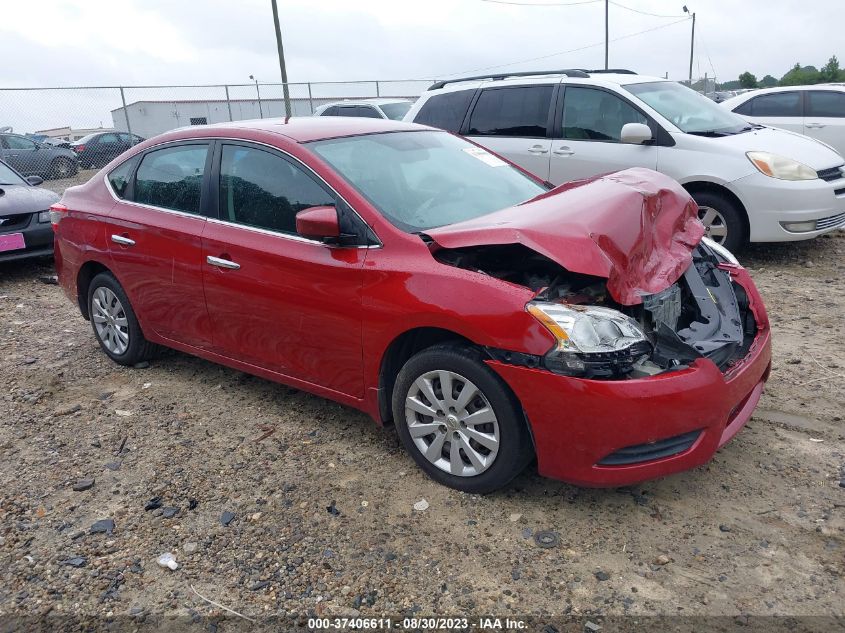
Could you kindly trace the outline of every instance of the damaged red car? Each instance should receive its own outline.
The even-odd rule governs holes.
[[[309,118],[236,123],[177,130],[144,142],[115,160],[87,184],[69,189],[52,211],[60,283],[91,325],[103,352],[120,365],[134,365],[163,345],[323,396],[367,412],[380,424],[392,423],[413,460],[436,481],[463,491],[485,493],[504,486],[535,459],[540,474],[585,486],[620,486],[702,465],[745,424],[757,403],[770,370],[770,330],[762,300],[748,274],[725,249],[705,239],[693,200],[676,182],[653,171],[634,169],[554,188],[467,140],[423,126],[371,119]]]

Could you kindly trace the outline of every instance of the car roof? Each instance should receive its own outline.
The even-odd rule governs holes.
[[[199,126],[189,126],[178,129],[167,135],[170,139],[196,137],[199,130],[202,130],[202,136],[214,136],[231,134],[233,130],[247,130],[272,133],[284,136],[298,143],[308,142],[327,139],[390,132],[435,130],[427,126],[386,119],[347,117],[320,117],[307,116],[301,117],[249,120]]]
[[[401,98],[370,98],[366,99],[345,99],[328,103],[321,106],[322,108],[338,105],[375,105],[379,106],[394,103],[410,103],[410,100]]]
[[[727,106],[734,106],[739,105],[753,98],[763,95],[784,92],[804,91],[813,90],[823,90],[845,92],[845,84],[828,83],[826,84],[820,84],[784,86],[754,89],[740,94],[727,100],[723,101],[720,105]]]

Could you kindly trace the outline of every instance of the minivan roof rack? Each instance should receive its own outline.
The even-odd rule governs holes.
[[[515,77],[523,77],[541,75],[565,75],[570,77],[589,78],[587,71],[576,69],[565,69],[563,70],[531,71],[511,72],[473,76],[439,81],[434,83],[428,90],[434,90],[439,89],[448,84],[466,81],[470,81],[486,79],[493,80],[498,80]]]
[[[588,70],[582,69],[583,72],[590,74],[600,74],[604,73],[613,74],[624,74],[637,75],[638,73],[634,71],[628,69],[616,68],[609,68],[607,69],[596,69]]]

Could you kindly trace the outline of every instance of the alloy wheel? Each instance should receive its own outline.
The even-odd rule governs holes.
[[[93,293],[92,304],[92,317],[98,337],[109,352],[119,356],[125,353],[129,345],[130,339],[128,323],[125,311],[120,301],[114,292],[106,287],[100,287]]]
[[[443,370],[424,373],[413,382],[405,399],[405,414],[407,427],[415,446],[426,459],[441,470],[455,476],[468,477],[477,476],[491,467],[499,450],[500,437],[497,417],[489,401],[476,385],[464,377],[454,372]]]
[[[700,206],[698,215],[705,228],[705,236],[720,244],[724,243],[728,236],[728,227],[724,216],[717,210],[708,206]]]

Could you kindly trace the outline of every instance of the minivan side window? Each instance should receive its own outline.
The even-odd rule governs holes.
[[[219,193],[220,219],[231,222],[288,234],[296,234],[295,217],[300,210],[315,206],[336,206],[336,199],[300,167],[274,153],[251,147],[224,144],[221,154]]]
[[[208,143],[170,147],[149,152],[143,158],[136,172],[134,194],[135,202],[199,215],[202,184],[208,148]]]
[[[476,103],[470,118],[468,135],[534,137],[545,137],[554,85],[540,85],[487,89],[483,90]]]
[[[808,92],[807,116],[816,117],[830,117],[845,118],[845,92],[812,90]]]
[[[564,95],[563,120],[563,139],[621,142],[621,130],[626,123],[637,123],[648,124],[647,118],[624,100],[607,91],[573,86],[567,86]]]
[[[798,117],[803,116],[801,100],[801,93],[796,91],[773,93],[756,97],[750,100],[751,107],[750,116],[757,117]]]
[[[414,119],[415,123],[428,125],[456,133],[459,131],[475,91],[475,89],[435,94],[424,103]]]

